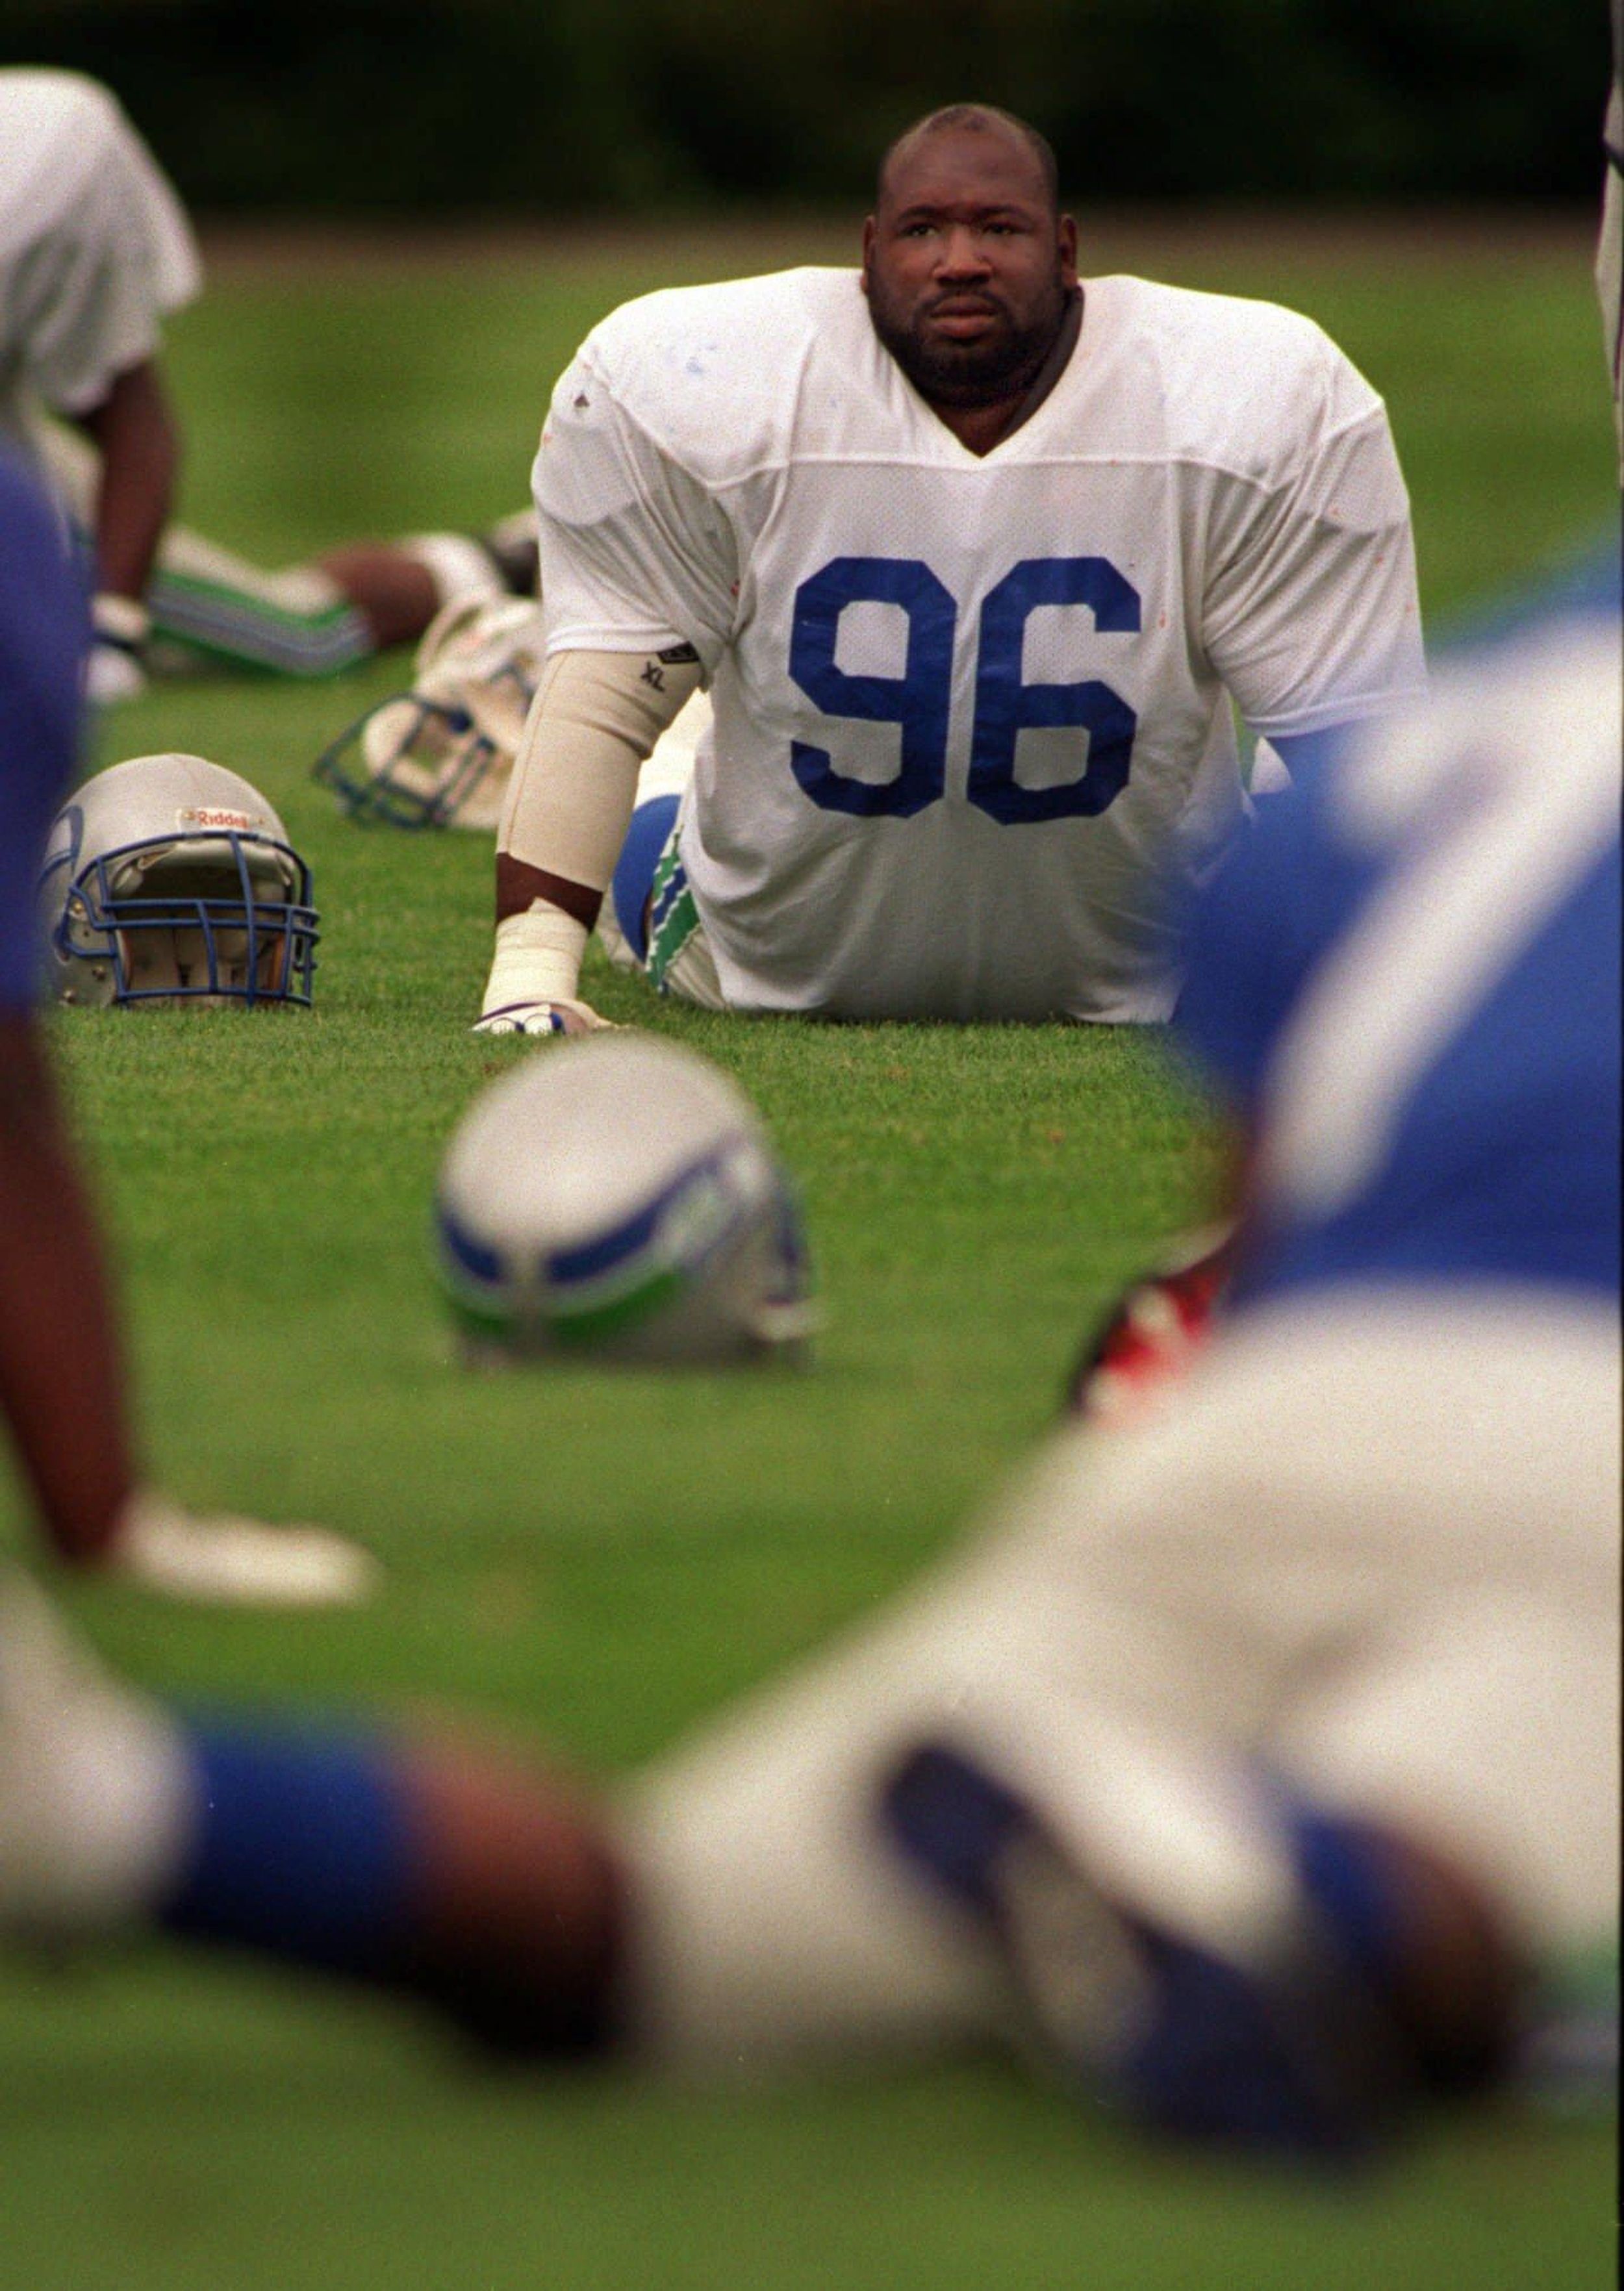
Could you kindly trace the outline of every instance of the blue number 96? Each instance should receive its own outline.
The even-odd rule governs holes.
[[[841,556],[803,582],[796,594],[788,669],[795,683],[829,717],[898,725],[901,759],[896,776],[880,784],[839,773],[828,751],[799,740],[792,743],[792,767],[800,786],[819,808],[861,816],[912,816],[944,793],[957,604],[939,579],[919,559]],[[1086,605],[1100,633],[1133,633],[1141,628],[1140,597],[1124,577],[1103,557],[1022,559],[986,595],[980,615],[975,713],[967,792],[969,800],[1001,824],[1014,824],[1103,813],[1127,784],[1138,719],[1135,711],[1107,684],[1093,678],[1059,684],[1025,682],[1022,658],[1027,620],[1040,605]],[[862,601],[900,606],[909,623],[904,672],[896,678],[853,673],[838,667],[835,658],[840,617],[848,607]],[[1088,764],[1073,781],[1036,789],[1022,788],[1014,778],[1017,736],[1026,727],[1075,727],[1089,734]]]

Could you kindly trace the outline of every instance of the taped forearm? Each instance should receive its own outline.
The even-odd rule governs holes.
[[[48,1539],[60,1557],[92,1562],[105,1552],[135,1477],[125,1411],[124,1367],[105,1261],[88,1194],[75,1161],[38,1033],[28,1016],[0,1012],[0,1194],[7,1211],[0,1222],[0,1408],[30,1483]]]
[[[610,882],[633,808],[639,769],[701,679],[697,659],[626,654],[571,652],[555,655],[549,663],[525,727],[498,833],[498,849],[527,866],[601,893]]]

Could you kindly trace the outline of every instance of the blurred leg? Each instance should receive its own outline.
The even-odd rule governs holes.
[[[816,2046],[931,2042],[997,2019],[1003,1991],[985,1943],[904,1877],[875,1820],[882,1784],[912,1745],[945,1740],[1001,1781],[1125,1911],[1239,1963],[1267,1951],[1305,1916],[1299,1849],[1270,1769],[1331,1796],[1330,1816],[1388,1819],[1547,1949],[1562,1936],[1532,1901],[1529,1873],[1570,1854],[1599,1869],[1610,1831],[1611,1698],[1598,1691],[1574,1710],[1548,1791],[1531,1785],[1550,1741],[1503,1756],[1523,1718],[1510,1669],[1476,1698],[1427,1779],[1403,1791],[1404,1714],[1346,1792],[1316,1732],[1353,1748],[1355,1689],[1383,1703],[1388,1668],[1451,1671],[1450,1618],[1495,1577],[1523,1650],[1524,1684],[1540,1670],[1553,1612],[1576,1604],[1600,1617],[1598,1647],[1617,1603],[1616,1336],[1586,1316],[1355,1306],[1231,1328],[1163,1419],[1116,1439],[1064,1435],[1007,1510],[1001,1530],[848,1649],[751,1704],[658,1768],[626,1810],[623,1836],[639,1879],[630,1994],[650,2044],[698,2062],[767,2062]],[[1459,1818],[1467,1794],[1483,1810],[1471,1826]],[[1581,1915],[1607,1916],[1596,1885]]]

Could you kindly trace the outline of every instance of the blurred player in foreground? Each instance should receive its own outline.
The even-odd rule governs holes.
[[[185,1597],[314,1604],[359,1597],[374,1572],[371,1561],[336,1537],[312,1530],[276,1530],[239,1519],[196,1516],[141,1480],[125,1424],[123,1377],[100,1242],[70,1148],[34,1008],[40,986],[36,890],[46,832],[72,775],[78,725],[79,682],[86,631],[83,599],[50,506],[15,457],[0,451],[0,1398],[52,1549],[67,1562],[118,1572]]]
[[[1419,691],[1423,664],[1407,497],[1380,399],[1316,325],[1279,307],[1117,277],[1079,279],[1075,222],[1059,210],[1053,153],[1030,126],[989,107],[961,104],[916,124],[883,158],[860,270],[814,269],[654,294],[621,308],[592,333],[555,389],[535,470],[549,655],[498,828],[496,946],[479,1024],[486,1032],[577,1032],[602,1022],[578,994],[579,961],[608,888],[619,935],[657,987],[706,1007],[866,1017],[1165,1019],[1177,993],[1177,960],[1156,884],[1164,863],[1198,882],[1210,872],[1245,809],[1231,705],[1291,764],[1333,727],[1378,713]],[[703,681],[715,706],[683,798],[634,808],[640,764]]]
[[[196,297],[201,276],[193,236],[171,186],[109,92],[90,79],[60,70],[0,69],[0,433],[44,462],[83,530],[97,567],[91,696],[111,701],[140,690],[149,646],[299,675],[325,674],[422,633],[437,611],[453,599],[533,586],[534,549],[527,519],[511,520],[485,541],[450,533],[341,546],[312,564],[269,575],[168,522],[180,458],[179,435],[157,360],[162,320]]]
[[[1548,623],[1443,679],[1435,702],[1368,736],[1263,820],[1199,913],[1185,1035],[1231,1101],[1251,1147],[1240,1269],[1225,1328],[1161,1414],[1124,1433],[1064,1432],[968,1549],[873,1627],[722,1719],[597,1810],[475,1749],[422,1732],[189,1725],[92,1674],[17,1602],[0,1655],[0,1903],[12,1924],[56,1933],[145,1925],[425,1997],[495,2045],[725,2074],[1010,2038],[1134,2122],[1253,2150],[1355,2155],[1432,2098],[1478,2090],[1587,2003],[1616,1934],[1618,1864],[1620,625],[1616,591],[1595,609]]]

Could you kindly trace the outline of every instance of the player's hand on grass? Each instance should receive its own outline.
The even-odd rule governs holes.
[[[1233,1255],[1233,1228],[1208,1228],[1193,1236],[1162,1266],[1132,1283],[1115,1301],[1089,1340],[1067,1384],[1065,1403],[1067,1411],[1101,1426],[1118,1425],[1140,1416],[1179,1380],[1206,1341],[1229,1276]]]
[[[586,925],[543,898],[536,898],[526,911],[505,917],[497,926],[494,955],[476,1033],[493,1035],[577,1036],[608,1028],[613,1025],[578,995],[579,975],[588,935]]]
[[[97,640],[85,659],[85,697],[92,707],[102,707],[138,697],[146,687],[147,677],[141,662],[125,648]]]
[[[196,1514],[158,1492],[144,1489],[125,1504],[105,1563],[111,1571],[177,1599],[222,1605],[306,1607],[355,1604],[373,1595],[382,1580],[381,1564],[360,1547],[333,1531],[308,1525],[274,1526],[229,1514]]]
[[[572,1000],[514,1004],[485,1012],[471,1031],[488,1035],[581,1035],[601,1030],[612,1030],[616,1023],[607,1020],[583,1001]]]

